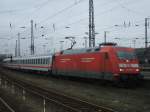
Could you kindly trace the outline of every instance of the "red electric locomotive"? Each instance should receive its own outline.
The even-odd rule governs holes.
[[[65,50],[59,53],[56,53],[54,57],[53,58],[52,69],[52,73],[56,75],[70,76],[77,77],[87,78],[100,79],[115,81],[126,81],[130,79],[142,79],[142,75],[140,74],[140,70],[139,66],[138,61],[135,55],[134,50],[133,48],[120,47],[115,45],[116,44],[101,44],[101,46],[99,47],[83,49],[77,49]]]

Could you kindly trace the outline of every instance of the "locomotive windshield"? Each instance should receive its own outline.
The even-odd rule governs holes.
[[[121,51],[119,51],[118,50],[117,55],[119,58],[120,59],[136,59],[136,56],[134,52]]]

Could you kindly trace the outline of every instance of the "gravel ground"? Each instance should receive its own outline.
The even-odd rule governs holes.
[[[38,110],[35,105],[30,103],[31,104],[24,102],[23,103],[21,99],[16,96],[14,98],[14,95],[13,95],[8,91],[1,88],[0,89],[0,95],[7,103],[8,105],[9,103],[9,107],[10,105],[12,109],[16,111],[14,112],[38,112]],[[11,112],[7,110],[9,109],[3,108],[1,108],[3,109],[2,112]]]
[[[7,70],[7,74],[8,72],[11,76],[16,77],[22,80],[25,80],[40,86],[47,89],[54,89],[61,92],[74,97],[78,97],[78,98],[92,102],[99,105],[103,105],[111,108],[116,110],[120,112],[149,112],[150,108],[150,81],[146,81],[143,86],[130,89],[120,88],[118,88],[108,85],[85,83],[86,82],[83,83],[78,81],[74,81],[55,78],[37,75],[33,75],[33,74],[19,72]]]

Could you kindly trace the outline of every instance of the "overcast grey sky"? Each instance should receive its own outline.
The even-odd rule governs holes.
[[[88,0],[0,0],[0,44],[1,50],[0,48],[0,53],[14,53],[15,46],[15,42],[17,38],[17,33],[20,32],[21,34],[21,50],[21,55],[29,54],[30,38],[30,20],[33,19],[36,26],[34,29],[35,45],[35,49],[37,54],[42,54],[45,52],[57,50],[57,52],[60,48],[60,41],[64,41],[63,49],[67,49],[70,45],[70,41],[64,39],[64,37],[69,36],[75,36],[77,43],[75,47],[84,47],[84,41],[83,37],[86,36],[84,32],[88,32]],[[122,46],[129,46],[134,47],[133,42],[134,38],[140,38],[136,40],[136,47],[144,47],[144,17],[150,17],[150,1],[148,0],[94,0],[95,12],[95,30],[99,33],[96,37],[96,44],[103,42],[104,31],[108,31],[107,36],[107,40],[115,42]],[[26,28],[19,28],[24,26]],[[115,27],[116,24],[119,27]],[[147,35],[150,35],[149,31]],[[114,39],[118,37],[120,39]],[[40,27],[43,26],[43,28]]]

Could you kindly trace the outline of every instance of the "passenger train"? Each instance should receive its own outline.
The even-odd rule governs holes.
[[[55,54],[47,56],[41,56],[21,57],[13,57],[4,60],[4,66],[9,68],[16,69],[29,70],[49,73],[50,75],[76,77],[86,78],[93,79],[98,79],[114,81],[119,82],[117,81],[122,81],[124,82],[130,80],[141,80],[143,77],[140,72],[140,69],[138,60],[134,52],[133,48],[120,47],[116,45],[108,44],[102,44],[98,47],[92,48],[74,49],[70,49],[55,53]]]

